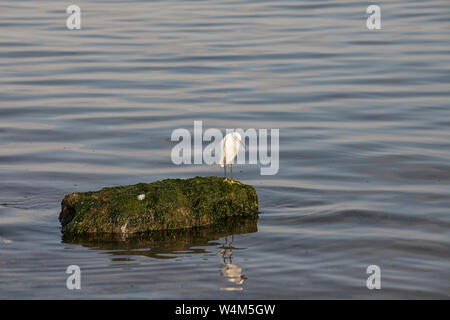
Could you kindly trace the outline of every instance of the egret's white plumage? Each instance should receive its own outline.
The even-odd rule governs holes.
[[[228,134],[222,139],[221,144],[221,156],[220,163],[221,167],[223,167],[227,164],[231,164],[234,158],[238,155],[239,145],[241,141],[241,137],[239,133],[237,132],[233,132]]]
[[[241,135],[237,132],[233,132],[228,134],[222,139],[221,144],[221,151],[220,166],[225,168],[225,178],[226,176],[226,165],[228,164],[230,165],[231,181],[232,179],[232,163],[234,159],[238,154],[239,150],[239,147],[241,143]]]

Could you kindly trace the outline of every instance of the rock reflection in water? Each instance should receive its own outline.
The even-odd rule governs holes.
[[[244,234],[257,232],[257,216],[243,218],[233,218],[225,221],[219,225],[182,230],[162,231],[158,231],[142,234],[127,235],[127,236],[112,234],[62,235],[62,243],[78,244],[86,247],[99,250],[106,250],[108,254],[115,256],[144,256],[156,259],[171,259],[179,257],[180,253],[199,254],[210,254],[211,252],[206,249],[200,247],[213,246],[221,246],[220,242],[211,242],[223,238],[240,234]]]

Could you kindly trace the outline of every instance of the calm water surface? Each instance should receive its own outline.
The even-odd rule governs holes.
[[[76,1],[82,11],[82,30],[70,31],[65,28],[66,5],[58,1],[1,1],[0,8],[0,299],[21,298],[227,298],[234,299],[257,298],[450,298],[450,1],[382,1],[382,31],[368,31],[365,25],[367,1],[131,1]],[[205,128],[280,128],[280,172],[274,176],[261,176],[257,165],[236,166],[234,173],[238,180],[256,186],[261,210],[258,220],[235,221],[221,227],[128,239],[62,238],[58,217],[62,197],[68,193],[175,177],[223,174],[219,167],[196,165],[175,166],[170,159],[172,131],[177,128],[193,129],[193,120],[202,120]],[[82,290],[66,290],[66,268],[73,263],[82,269]],[[382,290],[366,289],[366,267],[372,264],[380,265]]]

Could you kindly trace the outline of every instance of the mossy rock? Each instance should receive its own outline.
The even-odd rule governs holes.
[[[77,234],[90,233],[120,233],[124,234],[154,231],[159,230],[170,230],[197,227],[220,223],[229,217],[238,216],[249,216],[258,212],[258,201],[256,191],[252,186],[243,184],[236,181],[231,182],[219,177],[196,177],[189,179],[168,179],[151,183],[140,183],[135,185],[104,188],[96,192],[74,193],[65,196],[61,204],[62,210],[59,216],[63,233]],[[138,196],[144,194],[144,200],[139,200]]]

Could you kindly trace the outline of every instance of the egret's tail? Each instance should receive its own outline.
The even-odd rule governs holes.
[[[220,167],[224,167],[226,164],[226,157],[223,146],[222,147],[222,152],[219,163]]]

